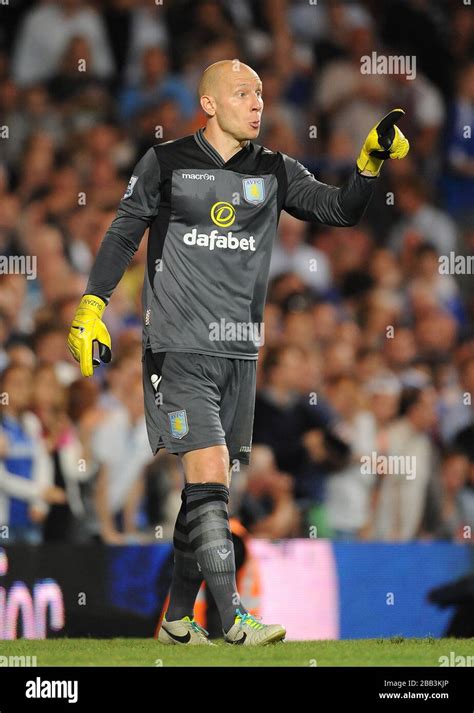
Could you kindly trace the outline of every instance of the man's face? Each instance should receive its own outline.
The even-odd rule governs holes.
[[[260,79],[256,73],[243,69],[239,72],[230,70],[221,77],[215,94],[216,112],[216,118],[221,129],[230,134],[239,141],[256,138],[260,130],[261,115],[263,110],[262,84]]]

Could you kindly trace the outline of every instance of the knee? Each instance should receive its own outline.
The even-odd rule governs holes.
[[[226,446],[214,446],[187,452],[182,456],[182,460],[185,473],[186,482],[191,483],[197,483],[214,482],[229,486],[229,454]]]

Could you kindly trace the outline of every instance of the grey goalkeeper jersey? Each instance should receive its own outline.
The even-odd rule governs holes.
[[[206,139],[204,130],[200,128],[195,134],[150,148],[136,165],[115,217],[103,240],[92,268],[86,291],[108,301],[139,245],[145,230],[149,228],[147,258],[143,290],[143,348],[151,347],[153,351],[195,352],[232,358],[256,359],[264,336],[262,324],[271,255],[281,209],[297,218],[337,226],[351,226],[358,222],[364,212],[373,191],[375,179],[363,176],[355,169],[341,189],[318,182],[303,165],[294,159],[251,142],[226,162]]]

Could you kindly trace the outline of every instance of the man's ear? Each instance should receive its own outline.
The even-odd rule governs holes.
[[[207,115],[211,117],[215,115],[216,111],[216,106],[215,101],[213,97],[206,95],[200,96],[200,103],[203,110]]]

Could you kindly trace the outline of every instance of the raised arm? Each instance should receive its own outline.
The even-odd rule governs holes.
[[[372,194],[376,178],[379,174],[385,159],[402,159],[409,151],[409,142],[395,124],[404,114],[402,109],[394,109],[371,129],[365,141],[358,158],[354,170],[346,181],[340,188],[319,182],[301,163],[283,154],[287,183],[287,190],[283,208],[296,218],[315,221],[334,226],[351,226],[356,224],[362,217]]]
[[[284,160],[288,184],[286,198],[283,207],[289,214],[302,220],[316,221],[328,225],[345,227],[355,225],[361,218],[373,193],[375,177],[362,176],[358,169],[355,169],[341,188],[320,182],[298,161],[284,155]]]

